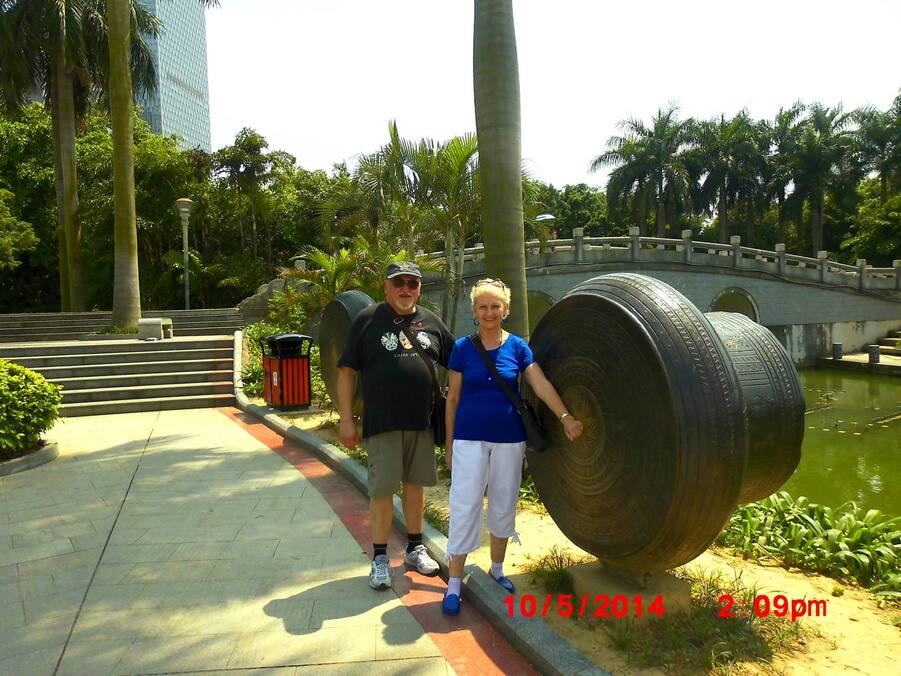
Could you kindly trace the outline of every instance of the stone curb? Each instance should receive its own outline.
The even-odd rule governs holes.
[[[59,450],[57,442],[48,442],[39,450],[31,453],[25,456],[2,462],[0,462],[0,476],[5,476],[10,475],[40,466],[53,460],[58,456]]]
[[[470,603],[536,668],[543,674],[609,676],[609,672],[598,667],[539,618],[528,619],[521,616],[518,607],[511,618],[504,610],[503,603],[506,593],[489,575],[476,566],[467,566],[464,582],[464,599]],[[335,446],[287,422],[271,409],[251,403],[244,393],[241,377],[242,332],[235,332],[234,388],[237,407],[263,422],[267,427],[302,446],[320,458],[324,463],[347,479],[364,495],[368,493],[367,470]],[[442,577],[446,580],[448,572],[446,557],[447,537],[425,521],[423,527],[423,540],[432,557],[440,564]],[[394,508],[394,524],[402,532],[406,531],[401,499],[395,495],[393,500]]]

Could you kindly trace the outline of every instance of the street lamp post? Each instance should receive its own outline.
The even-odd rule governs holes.
[[[181,218],[183,241],[183,268],[184,282],[185,310],[190,309],[189,282],[188,245],[188,225],[191,211],[193,205],[193,201],[187,198],[178,198],[175,203]]]

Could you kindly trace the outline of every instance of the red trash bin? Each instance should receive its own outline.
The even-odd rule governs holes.
[[[259,338],[259,344],[261,349],[264,378],[264,400],[271,406],[283,409],[290,408],[308,408],[311,403],[311,388],[309,352],[313,342],[312,337],[299,334],[282,334]]]

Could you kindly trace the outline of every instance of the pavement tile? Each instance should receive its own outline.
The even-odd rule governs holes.
[[[51,526],[41,529],[35,529],[25,533],[19,533],[12,536],[13,547],[18,547],[41,544],[96,532],[90,521],[81,523],[56,526]]]
[[[265,512],[256,512],[244,513],[222,514],[213,515],[207,514],[203,514],[196,519],[195,523],[200,526],[226,524],[239,524],[290,523],[295,515],[295,510],[280,510]]]
[[[26,622],[26,618],[24,608],[20,602],[16,599],[16,603],[2,604],[2,613],[0,613],[0,632],[12,628],[25,626]]]
[[[84,676],[88,673],[92,676],[106,676],[116,673],[116,666],[135,641],[132,639],[100,639],[92,640],[70,641],[67,647],[57,676]]]
[[[136,640],[128,649],[116,668],[118,673],[154,673],[192,670],[225,669],[238,639],[238,635],[215,635],[213,636],[196,636],[184,637],[174,636]]]
[[[57,645],[62,646],[74,619],[75,612],[74,609],[71,613],[37,621],[20,627],[13,627],[0,632],[0,659],[7,658],[40,650]],[[18,676],[29,672],[20,672]]]
[[[306,571],[320,571],[323,558],[321,553],[313,553],[305,557],[296,559],[225,560],[216,561],[214,568],[207,578],[209,580],[226,580],[265,579],[269,578],[284,579],[290,575]]]
[[[75,587],[86,588],[90,580],[94,570],[94,566],[84,566],[74,569],[53,573],[52,577],[57,590],[60,591]]]
[[[227,542],[234,541],[242,526],[233,524],[218,527],[204,528],[153,528],[146,530],[137,541],[139,544],[174,543],[194,543]]]
[[[0,584],[3,584],[11,582],[15,582],[18,578],[18,567],[14,564],[9,564],[11,565],[0,566]]]
[[[273,558],[302,558],[314,552],[320,551],[324,553],[337,554],[345,558],[355,556],[360,550],[359,544],[347,537],[314,537],[299,539],[281,540]]]
[[[72,543],[67,539],[62,539],[33,545],[26,545],[19,547],[14,547],[8,550],[0,550],[0,566],[12,564],[18,564],[42,559],[72,552],[73,548]]]
[[[8,520],[5,522],[0,522],[0,536],[7,535],[25,534],[60,525],[63,523],[58,516],[50,516],[33,519],[18,521],[13,523]]]
[[[59,592],[52,575],[46,574],[22,579],[18,581],[18,587],[23,598],[34,598]],[[3,594],[0,594],[1,599]]]
[[[279,540],[259,540],[250,542],[234,543],[191,543],[179,545],[170,557],[170,561],[187,561],[194,560],[203,561],[233,559],[271,559],[279,543]]]
[[[110,536],[109,545],[118,545],[133,544],[137,543],[148,530],[147,528],[130,528],[117,526]],[[97,529],[98,532],[104,532],[108,533],[110,528],[112,528],[112,524],[106,529]]]
[[[274,510],[295,510],[299,508],[302,501],[302,496],[295,497],[261,497],[257,505],[255,506],[254,511],[259,512],[266,512]]]
[[[83,640],[95,637],[115,637],[120,639],[173,636],[186,635],[180,629],[184,620],[188,619],[189,613],[183,608],[174,608],[156,607],[152,608],[122,608],[97,611],[82,611],[72,633],[73,640]]]
[[[136,544],[129,545],[111,545],[107,547],[103,557],[103,563],[127,563],[150,562],[159,562],[168,560],[176,550],[177,545],[171,544],[150,544],[146,545]]]
[[[83,608],[83,612],[104,612],[120,610],[126,608],[139,607],[147,597],[143,584],[121,584],[119,585],[94,585],[88,592]],[[143,607],[156,607],[153,605],[145,605]]]
[[[85,589],[76,589],[42,596],[30,597],[24,597],[26,619],[29,625],[38,621],[63,616],[69,616],[76,612],[84,596]]]
[[[191,560],[189,561],[174,561],[150,563],[138,563],[134,564],[128,574],[121,579],[119,584],[125,584],[155,582],[159,581],[176,582],[202,580],[208,577],[215,565],[215,561],[201,561]]]
[[[353,598],[336,598],[330,597],[316,598],[310,619],[310,628],[349,626],[375,626],[382,627],[391,624],[417,624],[415,620],[398,597],[391,593],[379,594],[360,594]],[[306,597],[303,592],[300,597]]]
[[[261,632],[241,635],[227,665],[230,669],[274,666],[334,663],[348,663],[375,660],[375,632],[374,628],[338,627],[309,633],[289,634],[282,632]]]
[[[11,549],[13,546],[13,535],[2,535],[0,538],[0,551]]]
[[[12,657],[0,659],[0,676],[51,676],[53,672],[63,646],[61,641],[59,645],[51,646],[27,653],[20,654]]]
[[[442,657],[432,657],[428,658],[419,658],[388,660],[356,665],[326,665],[320,664],[309,666],[297,667],[294,672],[294,676],[344,676],[356,666],[359,672],[365,672],[367,676],[446,676],[454,673],[448,670],[446,660]]]
[[[120,583],[127,575],[135,564],[127,563],[110,563],[102,562],[98,568],[93,581],[93,585],[115,585]]]
[[[88,534],[80,535],[69,538],[71,542],[74,551],[79,551],[87,549],[92,549],[98,547],[102,547],[106,544],[108,535],[107,533],[92,532]]]
[[[32,577],[36,575],[54,574],[86,566],[95,566],[100,555],[100,547],[92,550],[84,550],[18,564],[18,572],[20,577]]]

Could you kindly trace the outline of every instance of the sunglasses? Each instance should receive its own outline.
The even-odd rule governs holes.
[[[409,289],[414,290],[418,289],[420,285],[420,280],[417,278],[407,278],[395,277],[390,280],[393,287],[397,289],[401,289],[405,286]]]
[[[506,289],[508,288],[506,284],[502,281],[498,279],[486,278],[478,281],[475,286],[486,285],[490,285],[495,286],[499,288]]]

